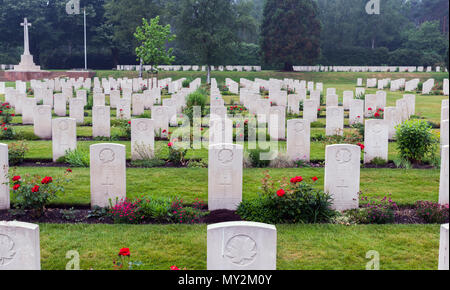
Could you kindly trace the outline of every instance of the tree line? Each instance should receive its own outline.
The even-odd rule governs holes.
[[[368,0],[134,0],[80,0],[81,8],[86,8],[88,55],[89,68],[109,69],[119,64],[138,64],[136,53],[137,41],[134,35],[143,18],[149,20],[158,16],[162,25],[170,25],[173,34],[177,36],[168,46],[173,49],[176,64],[190,64],[231,65],[235,64],[262,65],[266,68],[291,69],[292,65],[320,64],[325,65],[434,65],[448,61],[448,0],[381,0],[381,10],[379,15],[368,15],[365,10]],[[30,31],[30,49],[36,60],[42,67],[51,69],[84,67],[83,28],[83,15],[67,15],[66,9],[67,0],[0,0],[0,64],[17,64],[23,51],[23,29],[20,24],[25,16],[32,24]]]

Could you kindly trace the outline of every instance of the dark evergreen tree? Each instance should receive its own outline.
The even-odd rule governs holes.
[[[313,64],[320,54],[320,43],[321,25],[318,18],[317,3],[311,0],[267,0],[264,10],[264,17],[261,29],[261,35],[262,39],[261,48],[263,55],[266,64],[279,67],[283,66],[284,70],[291,71],[294,65],[309,64]]]

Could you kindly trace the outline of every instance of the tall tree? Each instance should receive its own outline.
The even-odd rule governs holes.
[[[157,73],[158,65],[165,64],[171,64],[175,58],[172,54],[173,52],[173,48],[167,49],[166,45],[175,39],[175,35],[171,35],[171,26],[169,25],[163,26],[159,24],[160,17],[158,16],[150,20],[150,25],[146,19],[142,19],[142,26],[138,26],[134,35],[139,44],[136,48],[136,54],[143,64],[147,64],[151,65],[150,71],[152,75],[151,80],[151,88],[153,88],[153,76],[154,68]],[[158,86],[157,82],[156,86]]]
[[[268,64],[278,66],[282,65],[286,71],[292,71],[294,64],[311,64],[320,56],[320,43],[321,25],[318,17],[317,4],[311,0],[267,0],[264,12],[264,17],[261,30],[262,43],[261,47],[264,57],[265,62]]]
[[[181,0],[181,12],[178,20],[176,33],[183,46],[185,47],[204,64],[207,66],[207,82],[210,83],[211,65],[219,65],[226,58],[227,54],[237,39],[236,14],[233,0]]]

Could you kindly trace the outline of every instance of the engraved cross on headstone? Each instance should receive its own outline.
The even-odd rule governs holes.
[[[31,23],[28,23],[27,18],[24,18],[24,22],[20,25],[24,27],[24,55],[30,55],[29,46],[29,40],[28,31],[28,27],[31,27]]]
[[[107,173],[106,180],[106,181],[102,183],[103,184],[101,185],[106,187],[106,194],[109,198],[110,194],[110,187],[114,186],[114,182],[110,181],[110,174]]]
[[[340,201],[342,201],[344,199],[344,195],[345,191],[349,189],[349,187],[350,186],[346,185],[346,180],[341,178],[336,186],[337,191],[335,196],[335,200],[337,196]]]

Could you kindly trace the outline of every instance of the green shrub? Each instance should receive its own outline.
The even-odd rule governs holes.
[[[267,150],[263,150],[259,148],[257,149],[253,149],[248,151],[248,156],[252,165],[252,167],[259,168],[263,168],[268,167],[271,161],[272,160],[263,160],[266,158],[262,158],[265,154],[263,153],[268,153],[271,151]]]
[[[263,180],[263,193],[256,199],[248,201],[244,201],[239,205],[237,213],[245,220],[274,224],[287,223],[323,223],[328,222],[336,215],[335,211],[331,209],[332,199],[330,195],[322,191],[315,188],[314,184],[309,184],[303,181],[303,177],[296,177],[292,179],[289,185],[285,183],[280,185],[283,189],[276,189],[275,183],[270,180],[270,176],[267,175]]]
[[[70,150],[66,151],[65,156],[61,159],[57,160],[68,164],[72,167],[89,167],[90,165],[90,157],[89,152],[83,151],[79,149],[75,149],[77,150]]]
[[[425,121],[421,120],[410,120],[398,126],[396,131],[397,147],[401,158],[413,162],[422,162],[428,158],[435,159],[435,153],[437,150],[437,146],[439,142],[436,136],[433,134],[431,126]]]
[[[29,150],[28,144],[24,141],[20,141],[18,142],[10,143],[8,146],[8,151],[9,165],[14,166],[19,164],[23,162],[26,154]]]

